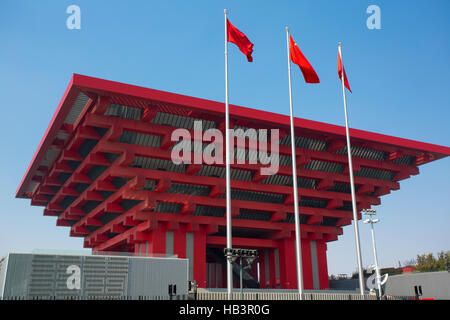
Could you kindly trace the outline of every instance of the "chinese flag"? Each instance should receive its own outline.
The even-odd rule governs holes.
[[[290,58],[293,63],[298,65],[304,77],[306,83],[320,83],[320,81],[315,71],[311,65],[308,61],[304,56],[293,39],[291,35],[290,37]]]
[[[344,66],[343,66],[340,52],[338,52],[338,73],[339,77],[341,80],[342,82],[342,72],[344,75],[344,83],[346,88],[352,93],[351,89],[350,89],[348,81],[345,70]]]
[[[253,61],[252,55],[251,57],[253,50],[253,45],[245,35],[230,23],[228,19],[227,20],[227,41],[235,44],[239,47],[240,51],[246,55],[249,63]]]

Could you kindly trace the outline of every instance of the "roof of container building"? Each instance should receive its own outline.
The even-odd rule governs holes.
[[[67,125],[71,125],[75,128],[79,124],[97,96],[110,96],[112,104],[127,106],[144,109],[148,104],[156,105],[165,112],[158,120],[164,123],[164,114],[169,114],[171,118],[176,118],[178,127],[190,128],[192,124],[189,118],[198,118],[205,120],[206,126],[212,127],[214,122],[222,122],[224,117],[224,103],[136,86],[82,75],[74,74],[61,100],[16,192],[16,197],[29,199],[39,182],[33,180],[34,175],[43,175],[39,171],[39,167],[50,167],[60,152],[60,148],[55,148],[55,141],[68,141],[73,131],[66,130]],[[450,155],[450,147],[443,146],[406,139],[355,129],[349,129],[353,141],[360,145],[351,151],[358,156],[377,160],[381,151],[396,152],[400,151],[417,158],[416,165],[427,163]],[[323,146],[323,141],[342,140],[345,136],[345,127],[301,118],[295,118],[294,122],[296,133],[296,144],[300,146],[305,143],[313,143],[312,148],[320,150]],[[276,128],[289,132],[290,121],[289,116],[230,104],[230,117],[237,127]],[[279,142],[287,144],[288,134]],[[346,148],[342,148],[337,153],[346,153]],[[137,115],[131,114],[126,117],[132,119]],[[321,165],[318,163],[310,165]]]

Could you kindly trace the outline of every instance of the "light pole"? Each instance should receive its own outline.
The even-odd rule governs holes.
[[[375,263],[376,281],[380,300],[382,295],[381,284],[381,278],[379,269],[378,262],[376,247],[374,229],[374,224],[379,222],[380,220],[377,218],[373,219],[373,216],[377,215],[376,214],[376,210],[374,209],[363,209],[362,212],[370,217],[363,221],[366,225],[368,222],[371,226],[371,231],[373,247],[374,257]]]
[[[243,269],[249,269],[251,265],[258,257],[258,251],[249,249],[241,249],[225,248],[224,253],[226,257],[232,265],[238,259],[240,259],[240,263],[239,267],[240,271],[240,299],[243,300]],[[247,263],[247,266],[244,266],[243,263],[244,259]]]

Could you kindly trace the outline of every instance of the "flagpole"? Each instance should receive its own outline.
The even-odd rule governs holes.
[[[292,90],[291,78],[290,47],[289,29],[290,28],[286,27],[287,42],[288,64],[289,91],[290,107],[290,122],[291,144],[293,179],[294,208],[295,224],[295,233],[296,255],[297,277],[297,282],[298,292],[300,296],[300,299],[302,299],[303,289],[303,285],[301,245],[301,236],[300,231],[298,190],[297,179],[296,156],[295,145],[294,122],[293,113]]]
[[[228,84],[228,44],[227,37],[228,33],[227,26],[227,9],[224,9],[225,27],[225,133],[226,137],[225,142],[226,173],[226,242],[227,248],[231,249],[232,247],[231,213],[231,198],[230,175],[230,171],[229,128],[229,107]],[[227,288],[228,300],[232,300],[233,278],[232,261],[227,256]]]
[[[348,120],[345,87],[345,82],[343,62],[341,47],[342,45],[340,41],[338,45],[339,56],[341,60],[342,70],[340,77],[341,77],[344,107],[345,114],[346,134],[347,148],[349,168],[350,178],[351,192],[353,215],[354,230],[355,236],[356,246],[359,278],[360,294],[364,296],[364,280],[363,275],[361,254],[359,233],[357,212],[354,182],[352,161],[350,139]]]

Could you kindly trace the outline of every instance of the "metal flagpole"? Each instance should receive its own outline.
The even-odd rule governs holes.
[[[229,138],[229,108],[228,85],[228,61],[227,20],[227,9],[224,9],[225,25],[225,132],[226,136],[225,143],[226,172],[226,238],[227,248],[232,249],[231,214],[231,199],[230,176],[230,152],[229,147],[230,143]],[[227,257],[227,286],[228,300],[232,300],[233,278],[232,262],[230,258],[231,257]]]
[[[298,195],[297,174],[296,161],[295,142],[294,125],[293,110],[292,93],[291,74],[290,51],[290,44],[289,29],[290,28],[286,27],[287,42],[288,64],[289,86],[290,112],[290,122],[291,144],[292,161],[293,179],[294,206],[295,226],[296,254],[297,276],[297,280],[298,292],[300,296],[300,299],[302,299],[303,289],[303,285],[301,245],[300,225],[299,216],[299,204]]]
[[[341,46],[341,41],[338,45],[338,50],[339,56],[341,60],[342,70],[341,79],[343,95],[344,109],[345,113],[346,135],[347,146],[350,178],[351,192],[353,214],[353,218],[356,246],[358,267],[359,277],[360,295],[364,295],[364,280],[363,275],[361,253],[360,244],[360,240],[358,226],[358,222],[355,192],[352,161],[350,139],[348,120],[346,98],[344,76],[344,66],[342,57]]]

